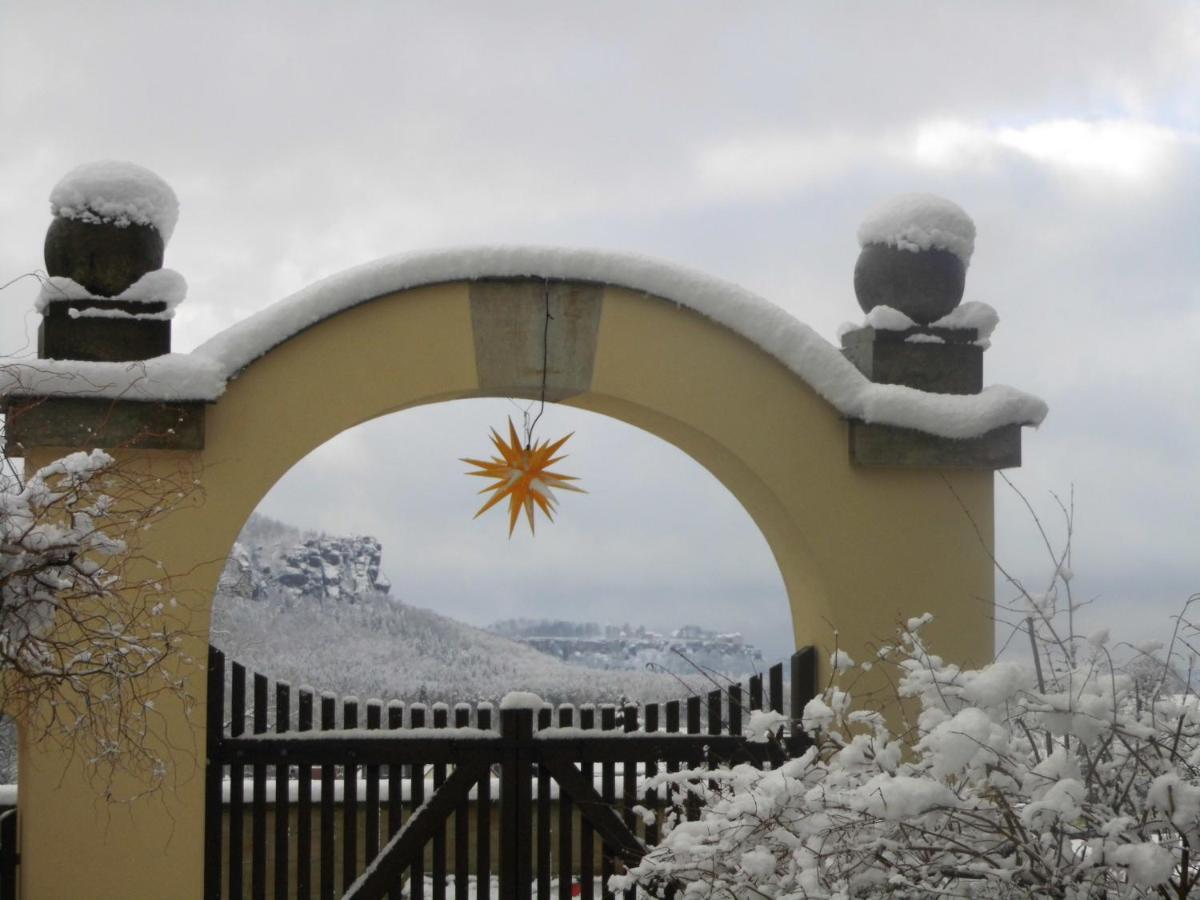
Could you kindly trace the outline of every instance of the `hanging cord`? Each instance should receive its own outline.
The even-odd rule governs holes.
[[[540,407],[536,417],[525,427],[525,438],[526,450],[531,450],[533,432],[545,409],[547,384],[548,350],[548,331],[550,322],[553,317],[550,312],[550,300],[549,279],[544,281],[544,303],[545,313],[543,335],[543,350],[542,373],[540,397]]]

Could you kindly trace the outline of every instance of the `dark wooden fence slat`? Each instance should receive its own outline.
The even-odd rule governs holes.
[[[481,774],[477,788],[476,818],[476,890],[477,900],[490,900],[491,869],[490,865],[491,853],[491,823],[492,819],[491,798],[491,769],[485,769]],[[480,704],[476,712],[477,727],[482,730],[490,730],[493,726],[493,710],[490,704]]]
[[[781,715],[784,711],[784,694],[783,690],[784,678],[784,668],[782,663],[777,663],[769,669],[768,675],[769,681],[768,699],[769,709]]]
[[[238,763],[230,767],[229,841],[230,855],[228,897],[238,900],[243,896],[244,820],[244,767]],[[244,666],[235,662],[231,666],[230,735],[235,737],[245,733],[246,672]]]
[[[364,865],[368,865],[379,854],[380,840],[379,813],[380,809],[380,766],[376,764],[369,764],[365,767],[366,775],[364,822],[365,835],[364,840]],[[382,723],[382,703],[378,700],[368,700],[366,708],[366,726],[368,730],[379,730]]]
[[[534,710],[527,708],[500,709],[501,736],[505,739],[507,747],[501,766],[500,827],[501,850],[499,895],[506,900],[530,900],[532,888],[531,854],[527,838],[529,834],[532,802],[531,794],[532,768],[529,759],[520,749],[521,745],[531,745],[533,737]]]
[[[468,900],[469,892],[469,879],[470,857],[469,851],[470,829],[469,817],[470,813],[469,798],[464,797],[454,811],[454,870],[455,900]],[[454,727],[459,728],[469,727],[471,712],[468,704],[458,704],[454,711]]]
[[[722,693],[719,689],[709,692],[707,696],[707,731],[709,735],[721,735],[724,731],[725,724],[722,709]]]
[[[251,892],[254,900],[266,900],[267,849],[267,808],[266,801],[267,765],[257,762],[253,767],[251,873]],[[268,730],[268,679],[257,672],[253,677],[253,734],[263,734]]]
[[[551,780],[548,769],[539,762],[537,769],[536,852],[536,895],[539,900],[550,900],[552,863],[551,794]],[[546,704],[537,713],[537,726],[539,731],[553,726],[553,708]]]
[[[435,829],[432,840],[432,900],[446,900],[447,853],[446,825],[444,821],[439,828]],[[433,708],[433,727],[439,729],[445,729],[448,725],[448,707],[443,703],[437,703]],[[447,768],[443,762],[433,766],[433,789],[435,794],[446,780]]]
[[[763,710],[763,680],[761,674],[755,674],[749,680],[749,707],[751,711]]]
[[[686,726],[688,735],[697,735],[701,733],[701,696],[692,696],[687,699]],[[685,805],[687,819],[691,821],[698,820],[700,813],[700,806],[699,799],[690,793]]]
[[[222,895],[222,851],[221,840],[223,828],[224,806],[222,795],[224,766],[217,749],[224,731],[226,662],[224,652],[209,646],[207,684],[205,799],[205,828],[204,897],[208,900],[218,900]],[[16,846],[4,841],[5,847],[9,850]]]
[[[296,897],[300,900],[310,900],[312,887],[311,876],[312,866],[311,851],[312,829],[312,769],[310,765],[303,764],[298,767],[297,840],[297,866]],[[304,732],[310,731],[313,726],[314,695],[311,689],[301,688],[298,693],[297,710],[297,726],[299,731]]]
[[[728,730],[730,734],[739,735],[743,733],[743,692],[740,684],[732,684],[727,688],[729,710],[728,715]]]
[[[601,866],[602,900],[611,900],[612,894],[608,887],[609,878],[615,873],[612,859],[616,848],[606,841],[602,845]],[[611,808],[615,808],[615,766],[613,762],[607,761],[601,765],[601,794],[603,802]],[[600,711],[600,728],[604,733],[615,730],[616,710],[612,705],[603,705]]]
[[[274,806],[274,895],[277,900],[287,900],[294,895],[289,888],[289,767],[286,763],[274,766],[275,801]],[[275,729],[277,733],[287,732],[290,727],[290,685],[277,681],[275,691]]]
[[[653,818],[645,824],[646,844],[654,845],[658,843],[659,837],[659,821],[661,814],[658,802],[658,791],[654,788],[647,788],[644,792],[644,798],[643,805],[653,813]],[[654,733],[659,730],[660,704],[648,704],[644,711],[644,728],[647,733]],[[654,762],[646,762],[645,767],[645,776],[648,780],[658,775],[658,765]]]
[[[583,900],[594,900],[594,829],[591,819],[584,815],[580,821],[580,871],[581,893]],[[586,704],[580,707],[580,728],[586,731],[595,729],[595,706]],[[589,784],[593,783],[594,773],[593,766],[586,753],[580,761],[580,767],[584,777]]]
[[[401,828],[403,812],[403,793],[402,766],[393,761],[387,765],[388,800],[387,835],[389,842]],[[387,706],[387,727],[392,730],[403,728],[404,704],[398,701],[390,701]],[[401,883],[401,872],[393,880],[392,888],[388,895],[389,900],[403,900],[403,893]]]
[[[424,841],[421,849],[413,855],[410,869],[409,894],[413,900],[424,900]],[[422,764],[413,764],[410,768],[410,808],[415,812],[424,802],[425,769]],[[412,704],[410,712],[410,726],[415,729],[426,727],[426,707],[422,704]]]
[[[632,808],[638,804],[637,787],[637,763],[633,757],[627,757],[622,762],[622,798],[623,824],[630,833],[635,833],[637,818]],[[625,706],[623,712],[623,729],[626,734],[637,732],[639,715],[637,706]],[[624,893],[625,900],[636,900],[636,888],[629,888]]]
[[[333,765],[322,765],[320,775],[321,784],[320,797],[321,814],[320,819],[320,897],[324,900],[334,900],[335,896],[335,812],[334,797],[336,770]],[[336,698],[329,694],[323,694],[320,699],[320,731],[336,730]]]
[[[681,729],[681,705],[679,700],[668,702],[665,707],[665,730],[672,734],[678,734]],[[679,795],[678,791],[668,787],[665,794],[665,802],[664,809],[673,808]],[[668,773],[678,773],[681,767],[678,757],[672,756],[667,759],[666,768]]]
[[[559,886],[558,894],[559,900],[571,900],[571,878],[574,869],[573,850],[573,814],[571,796],[559,784],[558,821],[558,857],[557,866]],[[574,726],[574,707],[569,704],[562,704],[558,710],[558,727],[569,728]]]
[[[793,754],[800,754],[808,744],[808,739],[803,730],[801,723],[805,706],[818,694],[818,682],[817,653],[814,647],[808,645],[791,656],[791,698],[790,711],[791,725],[790,732],[791,744],[790,749]]]
[[[448,778],[441,789],[413,813],[400,832],[391,838],[375,862],[344,894],[342,900],[376,900],[383,897],[400,875],[408,859],[420,856],[424,845],[439,828],[443,828],[446,817],[469,791],[475,780],[481,776],[482,766],[465,764],[456,769]]]
[[[344,893],[357,880],[358,868],[358,766],[353,762],[349,762],[343,766],[342,784],[343,788],[342,816],[343,820],[342,837],[342,888]],[[353,697],[343,698],[343,730],[357,729],[359,722],[359,705],[357,699]]]

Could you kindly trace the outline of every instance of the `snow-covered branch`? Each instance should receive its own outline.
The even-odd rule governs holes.
[[[95,450],[68,455],[21,479],[10,475],[0,482],[0,680],[4,709],[38,740],[55,740],[88,758],[93,772],[106,787],[117,770],[142,769],[164,774],[167,762],[155,738],[155,705],[164,694],[184,695],[179,666],[167,663],[181,637],[169,574],[138,551],[139,536],[193,489],[187,477],[146,479],[126,470],[107,452]]]
[[[1191,613],[1200,596],[1189,598],[1168,646],[1111,647],[1107,630],[1078,636],[1068,551],[1056,553],[1047,541],[1055,569],[1047,591],[1018,590],[1015,612],[1031,656],[969,669],[944,661],[925,641],[928,614],[899,625],[895,639],[860,665],[835,652],[833,681],[805,709],[803,724],[815,742],[803,755],[769,771],[745,766],[660,775],[701,802],[698,817],[682,805],[667,817],[662,841],[637,867],[615,879],[614,887],[640,886],[657,896],[734,900],[749,898],[956,897],[1005,898],[1200,897],[1200,698],[1191,686],[1190,662],[1197,632]],[[896,686],[885,717],[876,698],[853,697],[856,676],[873,667],[875,681]],[[1069,502],[1062,505],[1069,538],[1073,514]]]

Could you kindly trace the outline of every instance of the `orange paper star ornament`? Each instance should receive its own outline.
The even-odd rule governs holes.
[[[545,441],[526,446],[522,446],[510,417],[509,422],[509,437],[507,442],[492,428],[491,441],[501,456],[485,461],[466,458],[461,460],[479,469],[466,474],[497,480],[495,484],[483,488],[479,493],[494,493],[475,515],[476,518],[507,497],[509,501],[509,537],[513,532],[521,511],[525,511],[531,533],[535,533],[535,507],[543,512],[551,522],[557,505],[554,489],[586,493],[583,489],[571,484],[577,478],[549,471],[549,467],[566,457],[554,455],[574,433],[568,435],[552,443]]]

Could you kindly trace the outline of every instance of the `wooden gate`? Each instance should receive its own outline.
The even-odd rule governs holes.
[[[783,663],[748,681],[681,701],[639,706],[477,707],[367,702],[298,690],[247,670],[209,648],[205,848],[205,898],[434,898],[612,898],[607,877],[638,860],[659,837],[658,815],[682,799],[646,786],[646,780],[661,772],[738,760],[769,766],[782,756],[778,744],[750,742],[742,732],[749,711],[768,708],[791,717],[784,738],[794,753],[806,745],[798,723],[805,703],[815,694],[816,654],[811,647],[792,655],[787,703]]]

